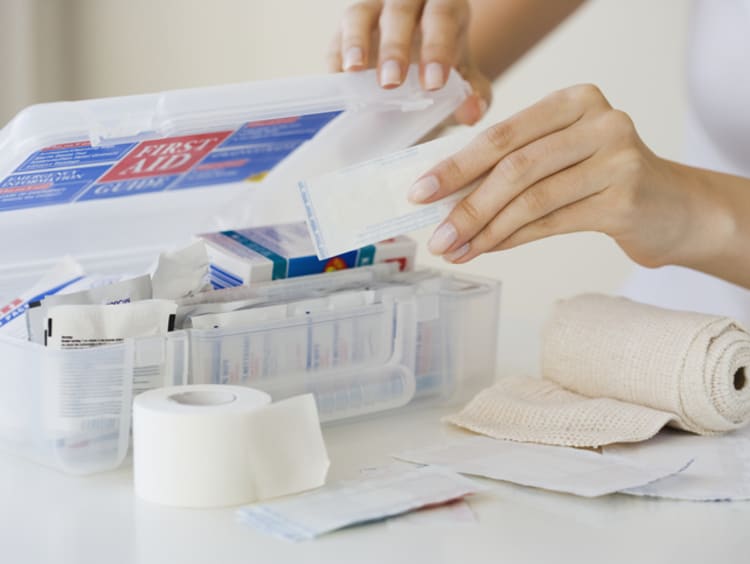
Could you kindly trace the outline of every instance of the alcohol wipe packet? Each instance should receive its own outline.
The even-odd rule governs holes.
[[[303,200],[309,228],[318,256],[321,260],[437,223],[446,217],[457,203],[477,185],[478,181],[447,197],[429,204],[413,204],[406,199],[408,190],[420,176],[467,144],[471,136],[463,133],[442,138],[395,153],[300,182],[298,186]]]
[[[310,540],[329,532],[353,525],[374,522],[429,506],[447,503],[484,490],[484,486],[449,470],[437,467],[425,467],[379,477],[361,479],[330,486],[299,496],[285,498],[258,505],[247,506],[238,510],[239,519],[261,532],[292,541]]]

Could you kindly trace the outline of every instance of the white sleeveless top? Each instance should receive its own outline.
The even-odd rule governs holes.
[[[683,161],[687,164],[750,178],[750,0],[695,0],[691,24],[687,74],[690,112],[688,117],[686,150]],[[657,269],[637,268],[624,287],[622,293],[633,299],[666,307],[720,314],[735,318],[750,329],[750,291],[704,274],[681,267],[670,266]],[[750,261],[750,245],[746,259]]]

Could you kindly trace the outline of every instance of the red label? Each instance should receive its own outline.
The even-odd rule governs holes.
[[[155,176],[180,174],[188,171],[205,156],[233,132],[228,131],[172,138],[142,142],[98,182],[108,182],[134,179]]]
[[[5,315],[23,304],[23,300],[16,298],[7,305],[0,310],[0,315]]]
[[[248,123],[245,127],[249,128],[270,126],[286,124],[294,123],[299,121],[299,117],[295,116],[290,116],[292,117],[278,118],[265,120],[261,120],[253,122]]]
[[[42,151],[47,151],[63,149],[77,148],[90,147],[90,143],[87,141],[81,141],[79,142],[74,142],[55,145],[42,149]]]
[[[402,257],[400,258],[387,259],[383,262],[388,263],[397,263],[400,271],[404,271],[406,269],[407,265],[407,259],[406,257]]]

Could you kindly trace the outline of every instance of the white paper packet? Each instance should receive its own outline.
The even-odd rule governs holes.
[[[626,494],[696,501],[715,501],[750,500],[750,426],[717,436],[698,436],[674,430],[666,429],[650,440],[635,444],[621,444],[608,446],[603,449],[603,456],[641,464],[658,464],[666,459],[682,456],[695,458],[694,463],[680,473],[643,486],[624,490]]]
[[[173,251],[160,254],[157,264],[152,275],[153,293],[153,299],[178,299],[192,296],[211,289],[209,278],[209,259],[205,244],[201,241],[197,241],[186,247]]]
[[[31,304],[62,291],[83,278],[84,274],[82,266],[71,257],[65,257],[50,271],[46,274],[33,286],[29,289],[0,307],[0,332],[8,336],[28,341],[29,335],[25,315]]]
[[[647,484],[685,470],[694,459],[689,453],[679,453],[651,463],[623,460],[612,457],[606,457],[594,451],[565,447],[508,441],[477,436],[458,439],[446,444],[412,450],[394,455],[398,459],[416,463],[440,466],[457,472],[506,481],[522,485],[569,493],[586,497],[596,497]]]
[[[45,339],[46,321],[49,309],[58,305],[111,305],[128,303],[150,299],[152,295],[151,279],[147,274],[139,277],[101,285],[97,282],[97,278],[87,278],[83,280],[89,288],[78,292],[57,294],[47,297],[40,302],[32,304],[27,313],[27,326],[30,341],[43,344]]]
[[[192,314],[186,321],[186,327],[198,329],[233,328],[249,327],[258,322],[273,321],[315,312],[343,310],[374,303],[376,294],[372,291],[364,290],[360,291],[346,291],[332,294],[324,297],[265,305],[249,303],[249,307],[230,311],[200,315]]]
[[[413,204],[407,200],[408,189],[425,172],[466,145],[470,139],[469,134],[456,134],[314,178],[300,181],[299,188],[305,207],[308,225],[318,256],[321,260],[440,222],[464,196],[474,189],[478,181],[454,194],[430,204]]]
[[[255,307],[222,313],[217,313],[192,316],[188,319],[188,327],[195,329],[242,328],[250,326],[254,323],[284,319],[287,317],[287,304],[277,304],[272,306]]]
[[[409,512],[419,508],[445,503],[482,491],[487,488],[475,482],[445,469],[428,467],[415,469],[394,475],[377,478],[355,480],[325,487],[317,491],[264,504],[244,507],[238,510],[238,517],[244,522],[261,532],[292,541],[309,540],[326,533],[357,524],[362,524]]]
[[[78,349],[119,343],[128,338],[164,335],[173,328],[174,316],[177,307],[175,303],[167,300],[145,300],[136,302],[114,305],[60,305],[49,308],[47,315],[47,346],[59,349]]]

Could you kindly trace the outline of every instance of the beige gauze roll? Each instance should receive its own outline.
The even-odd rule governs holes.
[[[542,378],[503,377],[493,386],[481,392],[460,412],[446,417],[444,421],[497,438],[568,446],[595,447],[607,444],[647,440],[666,424],[701,434],[711,434],[735,429],[750,421],[750,335],[729,318],[668,310],[616,297],[586,294],[558,303],[543,332],[542,359]]]
[[[750,420],[750,382],[746,382],[745,369],[750,366],[750,335],[735,322],[726,317],[670,310],[635,302],[625,298],[586,294],[558,303],[543,333],[542,376],[569,390],[592,398],[607,397],[668,412],[677,417],[669,424],[698,434],[710,434],[738,428]]]

